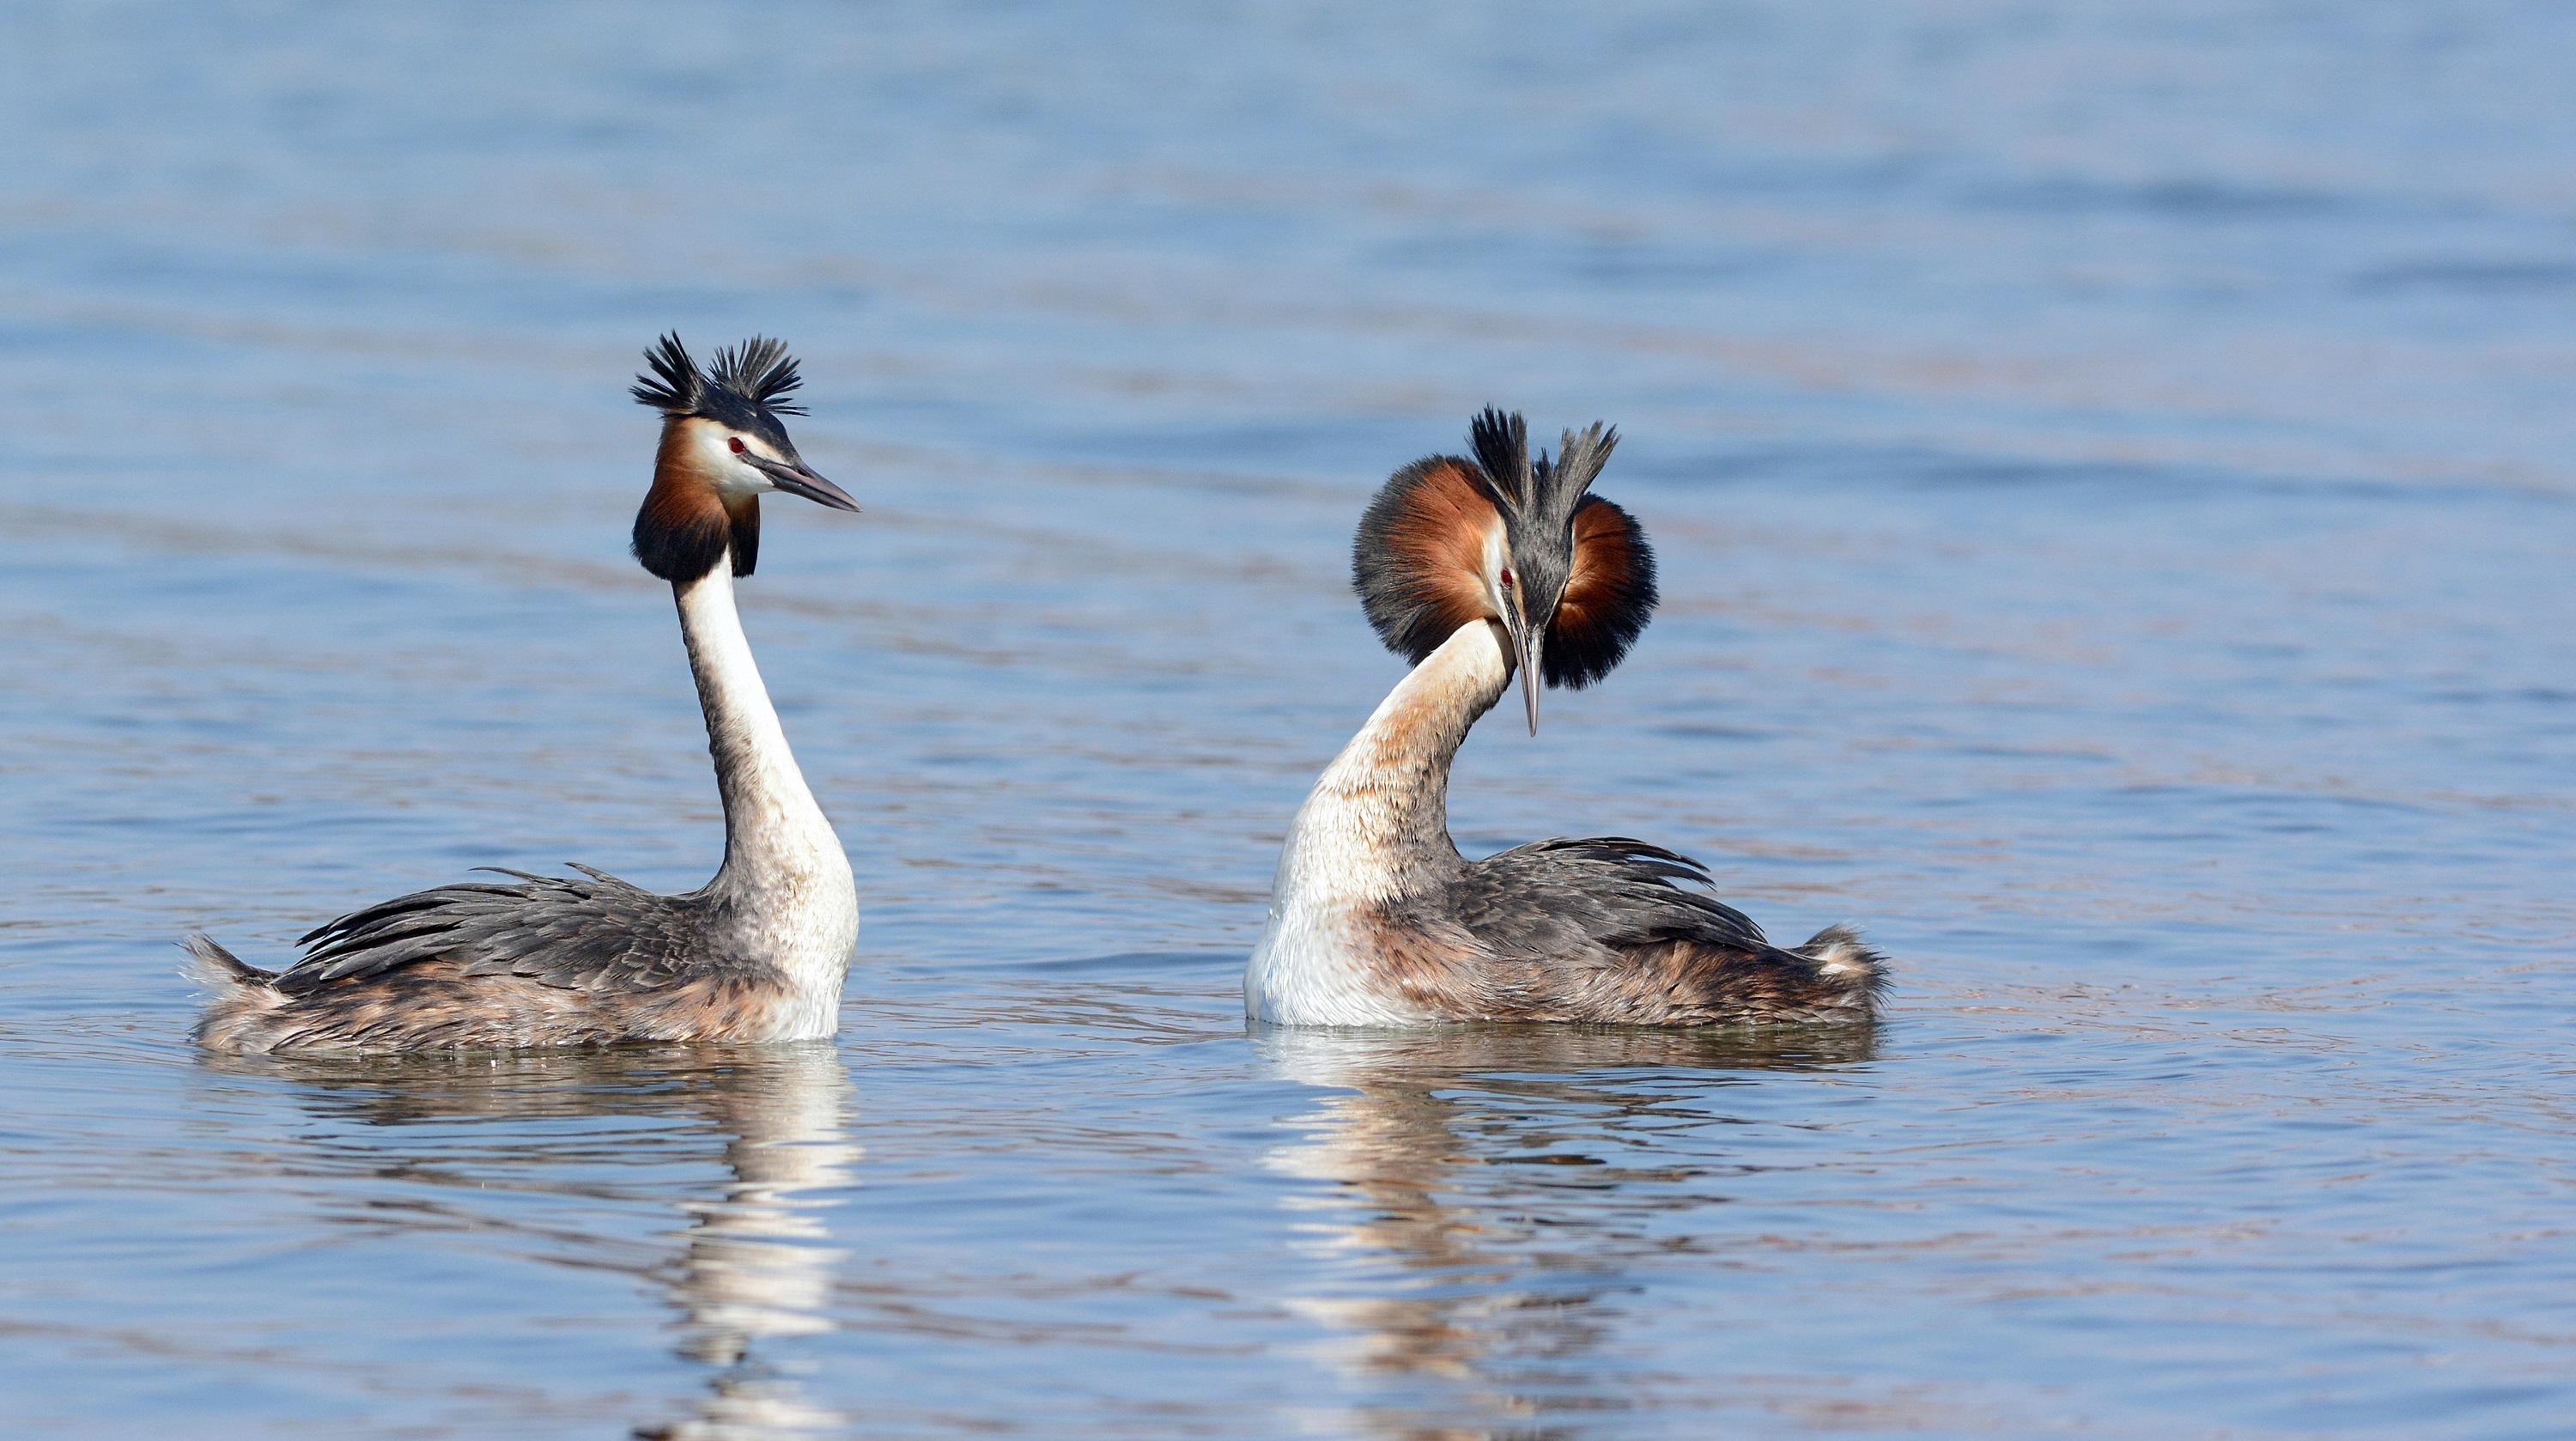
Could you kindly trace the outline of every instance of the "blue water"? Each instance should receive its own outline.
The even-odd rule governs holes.
[[[2343,5],[1115,7],[20,5],[0,94],[0,636],[0,1427],[12,1435],[1683,1438],[1734,1435],[2423,1438],[2576,1435],[2576,565],[2576,11]],[[1284,825],[1314,774],[1398,676],[1345,589],[1348,534],[1373,485],[1491,402],[1627,435],[1601,490],[1637,512],[1662,554],[1666,606],[1616,677],[1469,743],[1452,797],[1462,845],[1629,833],[1695,852],[1777,934],[1856,919],[1901,965],[1890,1020],[1868,1036],[1471,1032],[1371,1038],[1246,1034],[1237,989]],[[672,326],[704,347],[761,329],[793,340],[811,379],[799,446],[865,513],[773,506],[745,615],[795,744],[858,869],[865,927],[836,1046],[350,1065],[218,1062],[193,1053],[174,937],[198,926],[267,961],[318,919],[482,865],[593,864],[671,890],[713,869],[721,826],[666,592],[621,553],[653,431],[622,389],[646,340]]]

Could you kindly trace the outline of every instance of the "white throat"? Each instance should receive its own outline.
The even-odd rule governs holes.
[[[726,854],[721,868],[702,894],[730,903],[740,945],[754,957],[780,966],[818,1011],[801,1017],[782,1039],[830,1034],[836,1028],[839,991],[857,931],[856,889],[847,856],[801,775],[740,625],[729,556],[698,580],[674,586],[681,627],[704,713],[726,820]]]

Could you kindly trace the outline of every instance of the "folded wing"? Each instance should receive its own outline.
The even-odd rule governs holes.
[[[306,995],[337,983],[380,977],[434,961],[447,976],[511,977],[584,993],[652,991],[674,983],[695,953],[701,967],[709,948],[693,945],[706,921],[691,898],[657,895],[590,868],[575,866],[580,877],[552,877],[502,870],[512,881],[462,883],[416,892],[338,918],[301,938],[305,955],[273,983],[286,996]]]

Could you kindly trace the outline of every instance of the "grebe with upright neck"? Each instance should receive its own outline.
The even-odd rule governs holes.
[[[1628,838],[1554,839],[1465,861],[1446,828],[1450,764],[1468,732],[1519,676],[1531,733],[1536,734],[1541,683],[1579,689],[1609,674],[1647,624],[1657,600],[1653,555],[1635,519],[1589,490],[1617,440],[1603,425],[1564,434],[1558,455],[1530,457],[1523,418],[1488,409],[1470,427],[1472,457],[1430,456],[1395,473],[1365,512],[1354,545],[1354,583],[1380,639],[1415,666],[1326,770],[1293,821],[1277,871],[1266,927],[1245,972],[1247,1016],[1285,1026],[1395,1026],[1451,1021],[1577,1022],[1693,1026],[1753,1022],[1862,1022],[1874,1018],[1885,983],[1885,960],[1839,924],[1792,949],[1772,944],[1749,918],[1714,898],[1703,866],[1671,851]]]
[[[192,975],[213,992],[195,1037],[220,1052],[377,1052],[677,1041],[781,1041],[831,1036],[859,919],[850,863],[796,765],[738,620],[733,581],[756,566],[761,495],[776,490],[849,511],[856,501],[801,460],[779,417],[804,412],[786,399],[802,381],[782,343],[761,337],[718,352],[702,371],[674,334],[658,342],[632,394],[664,417],[654,476],[633,527],[633,553],[651,574],[670,582],[711,745],[727,830],[724,859],[713,879],[695,892],[665,897],[580,865],[577,879],[500,870],[508,882],[456,884],[414,893],[339,918],[302,937],[303,957],[280,973],[251,967],[203,934],[188,937]]]

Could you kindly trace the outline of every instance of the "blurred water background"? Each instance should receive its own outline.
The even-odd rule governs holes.
[[[0,102],[0,636],[0,1423],[11,1435],[1683,1438],[1712,1436],[2533,1437],[2576,1434],[2575,855],[2576,11],[2542,4],[1960,4],[1929,5],[12,5]],[[1629,833],[1695,852],[1777,934],[1856,919],[1901,963],[1892,1019],[1872,1035],[1247,1035],[1237,989],[1284,824],[1316,771],[1398,676],[1346,591],[1348,532],[1373,485],[1492,402],[1628,435],[1601,489],[1639,513],[1665,560],[1661,617],[1610,683],[1474,737],[1453,790],[1462,845]],[[838,1047],[324,1066],[201,1059],[173,938],[199,926],[272,963],[316,920],[484,864],[590,863],[671,890],[712,870],[720,821],[666,591],[622,555],[654,430],[622,390],[646,341],[673,326],[703,348],[758,330],[794,341],[811,377],[802,450],[867,506],[856,518],[775,502],[745,615],[798,749],[858,868],[865,924]]]

